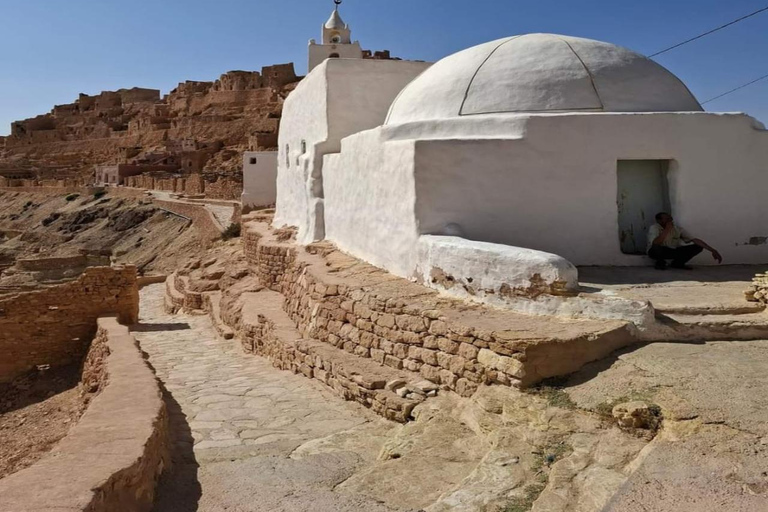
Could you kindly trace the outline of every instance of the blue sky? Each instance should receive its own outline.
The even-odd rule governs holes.
[[[319,37],[320,27],[334,7],[330,0],[0,0],[0,36],[4,48],[0,52],[0,134],[8,134],[10,121],[48,112],[54,104],[71,103],[81,91],[88,94],[134,86],[162,89],[164,95],[183,80],[212,80],[231,69],[256,70],[262,66],[293,61],[300,75],[306,72],[306,46],[309,39]],[[435,60],[464,48],[509,35],[531,32],[551,32],[605,40],[649,54],[767,5],[767,0],[626,1],[608,0],[344,0],[341,13],[365,49],[390,49],[394,55],[409,59]],[[682,78],[701,102],[768,72],[768,12],[657,58],[659,62]],[[711,111],[745,111],[768,124],[768,79],[706,106]]]

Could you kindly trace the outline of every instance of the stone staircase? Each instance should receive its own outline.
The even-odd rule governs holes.
[[[208,313],[219,334],[228,339],[236,338],[247,352],[268,358],[276,367],[319,380],[347,400],[355,400],[389,419],[402,422],[408,421],[415,406],[444,389],[469,398],[482,385],[528,386],[548,377],[566,374],[637,340],[631,325],[623,321],[565,320],[519,314],[441,297],[438,293],[350,257],[323,243],[302,248],[290,242],[290,231],[270,229],[261,213],[244,216],[243,249],[249,276],[229,279],[228,269],[204,262],[197,270],[187,269],[169,276],[166,285],[166,309],[170,312]],[[223,276],[221,290],[212,280]]]

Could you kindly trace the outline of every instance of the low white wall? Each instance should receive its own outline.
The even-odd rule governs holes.
[[[274,205],[276,201],[277,159],[277,151],[268,152],[245,152],[243,156],[243,191],[241,200],[243,208],[246,212],[257,208]]]
[[[577,265],[648,265],[648,258],[621,254],[618,232],[617,181],[617,161],[628,159],[668,159],[673,161],[669,175],[672,212],[678,223],[722,252],[726,263],[762,263],[768,260],[768,245],[761,242],[768,234],[768,208],[763,191],[768,190],[768,133],[746,115],[690,114],[576,114],[525,116],[525,128],[520,130],[519,117],[508,135],[498,132],[495,138],[471,138],[470,131],[462,138],[427,140],[432,129],[443,132],[442,123],[425,123],[420,127],[425,136],[415,144],[416,218],[422,234],[443,234],[446,225],[456,224],[466,238],[539,250],[563,256]],[[706,252],[693,261],[698,264],[715,263]],[[414,134],[417,127],[410,126],[407,133]],[[457,126],[454,121],[450,128],[455,134]]]
[[[521,296],[530,298],[550,292],[574,293],[579,289],[578,272],[575,266],[562,257],[552,254],[529,249],[469,240],[454,236],[438,236],[422,235],[418,241],[418,251],[417,274],[425,284],[460,296],[491,297],[503,299]]]
[[[298,227],[297,241],[304,244],[325,238],[324,186],[323,156],[340,152],[342,138],[383,124],[390,105],[399,92],[416,76],[429,67],[430,63],[360,59],[329,59],[316,67],[299,85],[285,102],[280,128],[278,165],[276,226],[292,225]]]

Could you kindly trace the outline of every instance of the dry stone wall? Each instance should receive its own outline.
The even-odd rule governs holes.
[[[529,318],[509,312],[490,312],[478,306],[468,306],[458,301],[441,299],[436,292],[361,263],[367,270],[350,279],[339,279],[328,271],[322,257],[312,255],[290,243],[280,243],[265,234],[260,224],[246,224],[244,243],[246,256],[263,285],[285,296],[284,308],[304,335],[363,358],[368,358],[397,370],[403,369],[418,373],[426,379],[465,396],[471,396],[481,384],[497,384],[520,387],[526,387],[548,377],[570,373],[587,363],[637,340],[625,322],[575,322],[580,328],[570,332],[553,329],[538,336],[517,332],[514,327]],[[305,249],[310,252],[334,252],[333,247],[320,245]],[[534,326],[547,326],[548,320],[540,318]],[[369,285],[365,283],[366,276],[377,276]]]
[[[114,267],[89,267],[76,281],[35,291],[9,295],[0,299],[0,352],[3,356],[0,360],[0,381],[7,381],[39,365],[58,366],[80,361],[86,353],[88,343],[95,333],[98,316],[114,313],[123,323],[132,323],[138,320],[139,302],[136,267],[132,266]]]
[[[157,482],[169,463],[167,415],[157,380],[145,361],[139,348],[127,328],[119,324],[114,316],[98,319],[98,330],[84,372],[84,386],[100,389],[79,422],[52,452],[32,466],[0,480],[0,507],[5,511],[45,512],[56,510],[91,512],[148,512],[152,509]]]

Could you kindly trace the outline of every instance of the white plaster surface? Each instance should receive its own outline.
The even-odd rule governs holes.
[[[354,43],[344,44],[316,44],[310,43],[308,49],[309,60],[308,63],[308,70],[312,71],[325,60],[329,59],[330,55],[337,54],[339,59],[363,59],[363,53],[359,42],[355,41]]]
[[[326,223],[326,236],[341,249],[362,259],[404,277],[410,277],[415,269],[418,232],[414,210],[416,202],[413,175],[413,142],[401,141],[384,144],[381,139],[382,128],[377,128],[344,139],[342,153],[326,157],[325,163]]]
[[[471,294],[484,294],[502,295],[501,286],[506,285],[510,292],[515,291],[526,293],[528,289],[538,284],[533,281],[537,279],[549,286],[559,283],[563,290],[577,291],[578,287],[578,272],[575,266],[560,256],[524,248],[475,241],[453,236],[436,236],[424,235],[418,238],[418,255],[417,272],[428,286],[442,287],[431,278],[433,271],[451,276],[454,280],[455,287],[472,290]]]
[[[441,234],[446,224],[460,224],[466,238],[539,250],[562,256],[577,265],[648,265],[648,258],[623,254],[620,249],[617,198],[617,161],[636,159],[671,159],[669,178],[672,213],[680,225],[719,249],[728,264],[768,262],[768,244],[750,245],[752,238],[768,236],[768,209],[762,193],[768,186],[768,134],[750,117],[737,114],[690,113],[686,114],[660,113],[656,114],[590,114],[526,115],[524,125],[511,123],[507,139],[498,131],[495,138],[477,137],[473,128],[479,121],[470,124],[464,137],[416,141],[415,152],[416,217],[421,234]],[[698,264],[715,263],[706,252],[693,261]],[[423,123],[422,129],[429,133],[430,123]]]
[[[323,155],[340,152],[342,138],[383,124],[388,108],[399,91],[431,64],[416,62],[375,60],[331,59],[322,63],[304,79],[285,102],[280,129],[278,163],[276,227],[289,225],[298,227],[297,241],[307,243],[325,238],[324,219]],[[307,153],[301,154],[302,141],[306,143]],[[286,148],[290,148],[290,154],[286,156]]]
[[[243,156],[243,182],[242,205],[247,210],[274,205],[276,201],[277,151],[267,152],[245,152]],[[250,163],[252,159],[256,160],[255,164]]]
[[[659,64],[635,52],[612,44],[587,39],[551,34],[526,34],[490,42],[459,52],[440,61],[406,87],[392,107],[387,123],[392,124],[469,115],[496,113],[585,111],[608,112],[639,112],[702,111],[701,106],[683,83]]]

